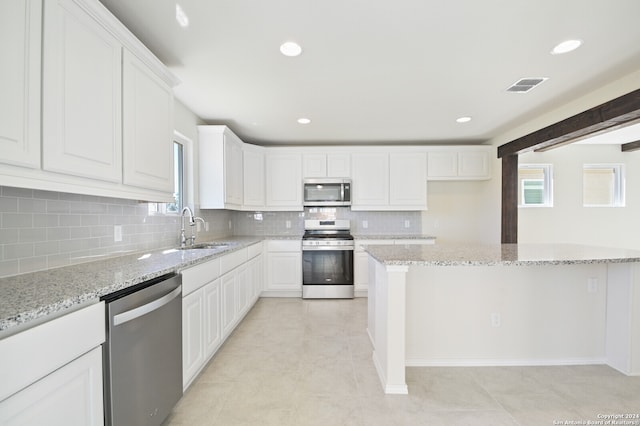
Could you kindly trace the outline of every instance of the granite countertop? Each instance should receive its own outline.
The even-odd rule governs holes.
[[[380,234],[376,235],[358,234],[352,234],[355,240],[383,240],[387,239],[392,240],[400,240],[404,239],[411,240],[424,239],[435,240],[437,237],[432,236],[417,234]]]
[[[98,302],[100,297],[168,273],[179,271],[190,266],[227,254],[261,241],[263,237],[229,237],[214,242],[229,244],[223,248],[190,250],[162,249],[154,250],[96,261],[4,278],[0,278],[0,338],[10,329],[35,325],[46,318],[47,320],[83,306]]]
[[[439,244],[435,245],[372,245],[366,246],[365,251],[378,261],[386,265],[458,266],[560,265],[606,263],[640,262],[640,251],[569,244],[504,244],[482,245],[454,244]]]

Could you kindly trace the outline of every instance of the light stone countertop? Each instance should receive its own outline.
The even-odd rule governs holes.
[[[230,237],[214,241],[229,243],[227,248],[189,250],[159,249],[42,271],[3,278],[0,278],[0,338],[47,320],[90,304],[98,302],[100,297],[171,272],[178,272],[190,266],[219,257],[261,241],[264,237]]]
[[[392,240],[404,240],[402,239],[411,240],[425,239],[432,240],[436,240],[436,237],[427,235],[415,234],[379,234],[375,235],[359,234],[352,234],[355,240],[383,240],[387,239]]]
[[[640,251],[632,250],[569,244],[504,244],[482,245],[454,244],[438,244],[434,245],[367,245],[364,250],[383,265],[459,266],[511,266],[560,265],[605,263],[640,262]]]

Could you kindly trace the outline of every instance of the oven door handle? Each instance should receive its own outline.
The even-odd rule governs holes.
[[[353,251],[355,247],[351,246],[303,246],[301,251]]]

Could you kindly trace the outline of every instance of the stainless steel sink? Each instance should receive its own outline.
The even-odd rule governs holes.
[[[227,243],[219,242],[210,242],[206,243],[201,243],[193,245],[187,245],[184,247],[177,247],[181,250],[202,249],[218,250],[222,250],[230,247],[233,244]]]

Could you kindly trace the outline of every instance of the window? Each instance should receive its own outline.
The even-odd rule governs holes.
[[[174,169],[174,201],[169,203],[148,203],[148,210],[149,214],[179,214],[187,203],[192,197],[190,183],[192,180],[190,164],[191,160],[190,153],[191,141],[176,131],[174,137],[173,149]]]
[[[625,190],[624,167],[622,164],[585,164],[583,167],[583,206],[588,207],[621,207],[625,205]]]
[[[523,207],[553,207],[552,188],[552,165],[548,164],[523,164],[519,166],[518,174],[519,196],[519,205]]]

